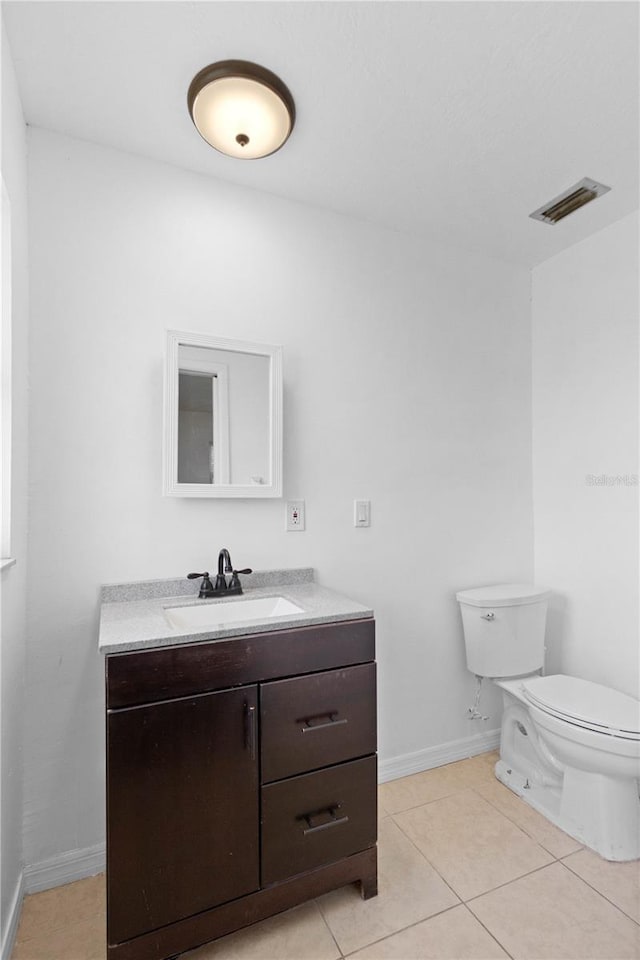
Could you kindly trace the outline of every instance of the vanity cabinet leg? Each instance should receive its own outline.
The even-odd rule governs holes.
[[[371,876],[360,880],[361,896],[363,900],[367,900],[377,896],[378,890],[377,873]]]

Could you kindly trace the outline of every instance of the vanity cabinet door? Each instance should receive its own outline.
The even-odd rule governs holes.
[[[259,807],[256,744],[257,686],[249,686],[110,712],[107,722],[108,791],[108,943],[116,944],[259,889]]]

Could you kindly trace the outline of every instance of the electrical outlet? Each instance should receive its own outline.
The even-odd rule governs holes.
[[[287,532],[301,531],[305,531],[305,504],[304,500],[291,500],[286,502],[286,521],[285,528]]]

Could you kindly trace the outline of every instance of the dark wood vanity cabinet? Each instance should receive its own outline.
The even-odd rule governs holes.
[[[108,656],[106,662],[107,712],[107,933],[109,957],[118,960],[163,960],[347,883],[359,881],[364,898],[377,893],[376,723],[373,619],[351,621]]]

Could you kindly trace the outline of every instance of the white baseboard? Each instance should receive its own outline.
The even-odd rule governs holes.
[[[2,933],[2,942],[0,952],[0,956],[1,960],[9,960],[13,949],[18,927],[24,895],[24,874],[21,872],[16,885],[10,908],[5,930]]]
[[[95,875],[105,870],[105,844],[101,843],[91,847],[69,851],[58,856],[27,866],[24,871],[24,888],[26,893],[30,894]]]
[[[500,729],[495,729],[456,740],[422,750],[379,761],[378,766],[378,779],[380,783],[389,781],[483,753],[498,748],[500,741]]]

